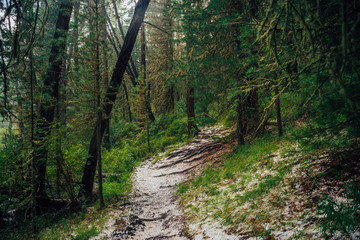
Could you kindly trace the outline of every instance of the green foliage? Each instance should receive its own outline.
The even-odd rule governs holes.
[[[151,125],[150,130],[151,144],[151,148],[158,149],[153,151],[164,150],[164,147],[185,141],[189,137],[187,134],[187,120],[184,116],[176,114],[165,114],[157,117],[156,121]]]
[[[121,147],[121,144],[130,141],[135,138],[135,137],[138,133],[139,135],[140,129],[138,125],[134,123],[128,122],[127,121],[115,118],[114,122],[112,123],[111,134],[111,141],[112,145]]]
[[[177,190],[177,194],[181,195],[182,194],[186,193],[190,188],[189,184],[185,183],[181,183],[181,185],[180,183]]]
[[[79,143],[77,144],[66,147],[65,145],[63,148],[63,155],[64,161],[68,166],[71,170],[71,172],[76,173],[78,177],[80,173],[81,174],[83,168],[83,164],[88,156],[88,153],[86,147],[82,144]]]
[[[130,182],[131,175],[135,166],[140,160],[135,158],[134,149],[131,149],[131,146],[125,145],[122,149],[118,148],[114,148],[109,151],[105,151],[103,154],[103,171],[106,175],[105,183],[104,181],[103,186],[103,192],[105,200],[110,201],[123,197],[130,193],[131,187],[131,180]]]
[[[291,133],[291,138],[299,142],[299,146],[305,151],[318,151],[322,149],[328,149],[336,151],[337,150],[356,145],[356,139],[354,139],[354,135],[350,133],[351,129],[343,129],[343,127],[339,127],[342,129],[338,129],[331,127],[323,127],[328,125],[319,124],[315,119],[309,120],[300,127],[296,127],[289,129]]]
[[[115,200],[125,196],[131,191],[131,175],[135,166],[144,158],[164,150],[166,146],[171,145],[188,140],[187,129],[187,119],[176,114],[169,114],[167,115],[160,115],[157,117],[155,122],[150,125],[149,136],[150,150],[147,145],[147,133],[146,129],[141,130],[138,125],[120,120],[115,122],[113,125],[112,141],[114,146],[111,150],[104,150],[102,155],[103,171],[106,176],[103,186],[104,196],[107,201]]]
[[[79,232],[77,236],[71,239],[74,240],[78,240],[89,239],[91,237],[97,236],[98,232],[96,228],[97,227],[93,225],[89,228],[87,228]]]
[[[195,120],[195,122],[198,127],[209,126],[213,125],[217,122],[216,121],[215,119],[203,114],[204,115],[197,116]]]
[[[227,231],[236,234],[246,231],[251,230],[251,236],[256,236],[271,237],[271,230],[264,227],[277,218],[271,214],[275,211],[282,211],[285,197],[282,192],[285,176],[290,173],[294,164],[290,159],[284,158],[275,162],[272,158],[272,156],[285,152],[289,145],[288,140],[275,138],[270,136],[259,139],[243,146],[238,147],[233,152],[224,154],[219,165],[212,165],[205,168],[200,175],[196,177],[189,182],[179,184],[177,194],[179,195],[190,224],[212,218],[226,226]]]
[[[176,137],[180,137],[180,138],[185,134],[186,134],[187,129],[186,128],[186,120],[185,116],[180,115],[176,114],[162,114],[157,117],[156,121],[152,124],[151,129],[151,134],[160,136],[164,135]]]
[[[187,120],[185,116],[174,113],[172,114],[162,114],[158,116],[154,122],[150,124],[149,130],[150,150],[147,146],[147,125],[142,129],[136,124],[127,122],[123,120],[116,121],[113,125],[112,144],[120,148],[127,149],[124,151],[130,152],[137,158],[142,158],[149,154],[152,154],[162,150],[167,146],[184,141],[188,138],[187,131]]]
[[[3,147],[0,151],[0,215],[4,214],[11,209],[16,208],[22,211],[26,209],[27,198],[27,194],[30,189],[29,178],[30,174],[27,170],[30,166],[31,154],[28,148],[28,143],[24,141],[21,137],[15,134],[6,134],[3,139]]]
[[[202,174],[194,179],[190,185],[186,184],[179,186],[178,194],[184,193],[196,187],[205,187],[210,194],[214,194],[215,192],[212,185],[228,179],[236,179],[239,175],[256,169],[256,165],[260,162],[258,161],[263,158],[278,148],[278,143],[270,138],[268,139],[260,139],[250,145],[239,146],[234,152],[225,156],[224,165],[216,168],[212,167],[205,168],[202,172]],[[265,193],[269,189],[277,185],[281,179],[278,175],[267,179],[256,189],[248,196],[243,199],[246,200],[262,195],[259,193]]]
[[[111,150],[103,150],[103,161],[105,177],[104,192],[106,200],[116,199],[125,195],[131,190],[130,177],[135,166],[143,159],[165,150],[167,146],[188,140],[185,91],[190,87],[195,89],[196,126],[204,126],[223,121],[226,126],[234,127],[237,120],[236,106],[240,100],[244,105],[241,110],[247,135],[252,134],[257,128],[264,139],[239,148],[234,152],[226,156],[224,164],[216,169],[207,168],[190,184],[179,185],[178,194],[186,194],[197,188],[202,188],[207,195],[215,197],[220,194],[215,184],[240,179],[244,185],[251,181],[250,172],[256,172],[260,160],[277,148],[277,142],[266,138],[267,133],[274,129],[275,115],[274,108],[276,99],[275,88],[280,92],[281,111],[285,125],[302,149],[309,152],[324,149],[337,150],[355,145],[360,134],[359,61],[360,52],[359,17],[356,11],[360,7],[359,2],[335,1],[273,1],[219,0],[197,1],[184,0],[163,2],[165,23],[160,26],[170,33],[158,38],[150,36],[148,50],[157,49],[155,53],[161,61],[148,56],[148,84],[158,85],[151,88],[150,103],[160,110],[155,122],[149,124],[145,114],[134,107],[137,93],[145,93],[146,85],[145,79],[134,88],[128,87],[129,109],[126,108],[124,93],[119,91],[120,104],[115,103],[111,125]],[[46,102],[55,104],[59,115],[55,121],[62,121],[60,115],[65,114],[66,126],[54,124],[44,146],[48,152],[47,156],[46,189],[49,196],[61,198],[74,197],[82,176],[85,161],[88,156],[88,144],[95,122],[94,95],[99,94],[94,88],[96,43],[100,43],[100,77],[106,82],[105,76],[114,64],[117,56],[104,45],[104,39],[96,39],[95,27],[96,19],[107,20],[94,13],[94,18],[88,18],[88,6],[82,3],[77,19],[71,22],[67,45],[68,55],[55,57],[63,59],[67,66],[61,78],[59,104],[51,98],[50,89],[42,89],[42,84],[49,65],[49,56],[51,45],[65,45],[64,37],[52,41],[58,11],[56,3],[41,5],[35,15],[36,1],[30,1],[19,8],[11,6],[1,6],[2,10],[15,17],[16,30],[3,29],[2,71],[0,82],[4,82],[2,99],[9,106],[1,105],[1,115],[8,117],[13,114],[23,126],[22,136],[16,133],[6,135],[0,150],[0,214],[12,208],[28,211],[31,183],[30,159],[33,152],[30,142],[30,102],[36,107]],[[238,202],[259,198],[280,183],[288,168],[280,165],[276,174],[267,177],[252,190],[237,198]],[[330,199],[322,206],[334,220],[329,220],[329,230],[333,224],[344,231],[342,214],[350,210],[344,205],[337,205]],[[170,87],[175,101],[174,113],[164,114],[164,109],[168,108]],[[28,94],[30,78],[35,80],[35,97],[29,101]],[[86,238],[93,234],[94,229],[88,229],[77,238]],[[130,109],[134,122],[130,123],[126,119]],[[225,217],[231,223],[231,214],[229,209]],[[139,51],[134,50],[133,58],[138,59]],[[35,122],[35,131],[39,130],[40,122]],[[78,31],[74,26],[91,31]],[[113,16],[108,15],[110,22],[114,22]],[[129,18],[125,16],[124,23],[129,23]],[[115,40],[110,31],[108,38]],[[154,14],[159,17],[161,8]],[[156,29],[156,36],[163,34]],[[301,126],[293,129],[293,124]],[[239,187],[234,185],[234,193]],[[264,128],[257,127],[262,123]]]
[[[320,205],[318,210],[318,214],[324,214],[325,218],[321,221],[321,225],[322,231],[325,237],[330,233],[332,234],[336,231],[340,231],[344,233],[349,233],[355,229],[360,225],[360,211],[359,213],[360,205],[360,188],[354,181],[346,186],[346,190],[347,196],[346,201],[340,202],[342,203],[337,203],[327,195],[323,199]]]

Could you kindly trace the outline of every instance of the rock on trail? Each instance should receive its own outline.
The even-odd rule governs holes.
[[[185,234],[184,229],[185,227],[184,218],[175,193],[177,188],[176,185],[188,178],[191,173],[199,170],[205,162],[206,158],[209,154],[222,148],[222,144],[214,142],[213,137],[221,137],[223,133],[220,126],[216,128],[204,128],[192,142],[171,152],[170,154],[153,165],[150,160],[143,163],[136,169],[134,176],[134,188],[135,190],[130,199],[130,203],[125,211],[127,212],[126,216],[115,216],[107,225],[107,230],[95,238],[98,239],[104,239],[121,240],[125,239],[148,240],[173,239],[180,240],[190,239]]]

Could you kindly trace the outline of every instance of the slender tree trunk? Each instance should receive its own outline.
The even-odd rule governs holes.
[[[112,38],[112,44],[118,57],[119,53],[115,44],[115,39],[116,41],[117,47],[118,45],[121,50],[122,46],[116,34],[115,30],[112,25],[111,21],[109,19],[108,24],[109,26],[111,31],[109,32],[109,36],[111,40]],[[136,80],[138,76],[138,74],[135,68],[135,70],[130,66],[132,65],[128,65],[126,71],[129,75],[131,79],[132,83],[134,87],[137,85]]]
[[[132,116],[130,103],[127,89],[126,84],[124,81],[123,85],[125,86],[123,86],[125,94],[127,104],[129,117],[129,121],[132,122]]]
[[[36,185],[36,170],[35,157],[34,153],[36,152],[35,149],[35,141],[34,134],[35,130],[34,113],[34,81],[33,62],[33,57],[32,50],[30,50],[30,89],[31,111],[31,144],[32,148],[31,161],[31,183],[32,209],[31,213],[32,221],[32,230],[33,234],[36,234],[37,229],[36,222],[36,206],[37,208],[36,193],[37,188]]]
[[[74,36],[73,34],[74,40],[73,54],[74,60],[74,65],[75,69],[78,65],[79,61],[78,53],[79,54],[78,44],[79,26],[79,14],[80,4],[80,0],[76,0],[76,1],[74,5]]]
[[[253,111],[253,120],[255,124],[255,128],[256,126],[256,129],[259,124],[259,98],[258,94],[257,90],[258,91],[257,87],[253,89],[253,91],[252,106],[254,110]]]
[[[238,101],[236,109],[237,113],[237,135],[238,145],[241,146],[245,144],[245,142],[244,138],[246,133],[247,125],[247,117],[244,113],[247,107],[243,102],[243,98],[240,94],[236,97]],[[239,61],[241,61],[241,46],[240,42],[237,37],[234,39],[237,46],[237,48]],[[238,82],[240,88],[242,81],[242,75],[243,74],[238,71],[236,75]],[[235,37],[241,35],[240,34],[239,29],[236,27],[235,31],[236,33]],[[237,3],[236,5],[237,9],[239,6]]]
[[[171,65],[173,61],[174,56],[174,52],[172,40],[173,40],[172,26],[173,24],[172,19],[170,16],[166,16],[168,17],[168,32],[170,32],[170,34],[168,34],[168,42],[169,54],[168,71],[172,70],[171,69]],[[169,104],[168,105],[168,110],[169,112],[173,112],[175,108],[175,100],[174,93],[175,89],[174,88],[174,84],[171,83],[171,84],[168,89],[167,92]],[[167,5],[171,6],[170,5],[170,0],[167,0]],[[169,13],[166,14],[169,15]]]
[[[103,114],[110,116],[114,104],[120,87],[122,82],[123,76],[126,70],[127,65],[136,40],[137,35],[144,18],[145,13],[150,1],[151,0],[139,0],[135,7],[135,11],[127,33],[125,39],[124,43],[115,66],[110,82],[109,86],[107,89],[102,110],[103,108]],[[90,197],[92,191],[97,161],[97,153],[96,134],[98,130],[96,126],[90,142],[89,152],[89,156],[85,164],[84,171],[82,179],[82,185],[79,192],[80,197],[82,194],[86,197]],[[105,129],[104,119],[102,119],[100,134],[100,136],[103,136]]]
[[[47,148],[46,144],[50,131],[51,124],[53,123],[56,106],[59,100],[59,86],[61,78],[63,66],[63,55],[66,48],[66,37],[69,27],[69,23],[72,10],[72,1],[65,0],[61,3],[56,25],[54,37],[54,43],[51,49],[49,61],[50,66],[44,81],[44,85],[42,94],[48,98],[40,104],[40,122],[38,126],[39,131],[36,137],[36,145],[35,149],[36,151],[35,155],[37,170],[37,196],[43,199],[47,198],[45,190],[45,180],[47,160]]]
[[[104,87],[107,88],[109,84],[108,65],[107,45],[106,28],[106,21],[102,21],[101,32],[102,32],[103,40],[102,48],[103,52],[103,58],[104,72],[103,79],[104,83]],[[105,128],[104,143],[104,147],[109,150],[110,148],[110,117],[108,116],[104,116],[105,120]],[[107,19],[107,16],[105,6],[105,0],[101,0],[101,4],[102,12],[104,18]]]
[[[278,135],[280,138],[283,134],[282,123],[281,113],[280,102],[280,98],[278,90],[278,88],[276,85],[275,90],[275,95],[277,95],[276,102],[275,100],[276,113],[277,121],[278,131]]]
[[[4,108],[7,109],[7,100],[8,84],[7,76],[6,63],[4,55],[4,50],[2,42],[3,42],[1,38],[0,41],[0,47],[1,55],[2,65],[1,63],[2,68],[1,71],[3,75],[3,82],[4,102]]]
[[[245,119],[247,119],[246,124],[245,122],[246,129],[245,127],[244,132],[245,136],[249,131],[254,130],[258,127],[259,121],[259,112],[258,99],[257,88],[253,88],[249,93],[249,94],[246,99],[244,106],[247,110],[247,113]]]
[[[97,114],[96,139],[96,145],[97,153],[96,153],[98,165],[98,181],[99,186],[98,191],[100,205],[100,209],[104,207],[103,191],[102,184],[102,173],[101,150],[101,144],[102,140],[101,129],[102,120],[101,97],[101,89],[100,84],[101,80],[100,65],[100,30],[99,23],[100,21],[99,0],[95,0],[95,5],[96,17],[95,21],[96,51],[96,86],[97,102],[96,111],[97,109]],[[107,119],[104,119],[106,123]]]
[[[151,121],[151,122],[155,121],[155,118],[151,108],[150,97],[150,90],[151,92],[150,82],[147,82],[146,79],[146,48],[145,31],[144,22],[141,26],[141,70],[143,81],[147,84],[147,88],[145,92],[145,106],[148,112],[148,117]]]
[[[243,105],[241,96],[239,94],[238,99],[238,101],[236,109],[237,115],[237,129],[236,131],[237,135],[238,145],[241,146],[245,144],[244,137],[245,134],[244,133],[243,115]]]
[[[194,133],[196,133],[198,130],[196,125],[194,121],[195,119],[195,106],[194,93],[194,89],[191,85],[191,80],[189,79],[187,79],[187,84],[186,99],[187,113],[188,125],[187,123],[188,130],[188,134],[191,135]],[[186,44],[188,49],[190,49],[190,44],[187,42]]]
[[[195,113],[194,98],[194,89],[193,87],[189,87],[187,90],[186,98],[187,104],[187,109],[188,127],[188,134],[191,135],[195,132],[198,130],[194,121],[195,117]]]
[[[132,121],[131,107],[128,95],[127,86],[126,88],[126,84],[124,81],[124,86],[123,86],[127,103],[128,108],[129,120],[131,123]],[[135,76],[133,72],[131,72],[131,69],[127,65],[126,71],[129,76],[130,76],[133,86],[136,86],[136,81]],[[114,40],[111,35],[111,32],[109,35],[109,33],[107,34],[109,41],[110,39],[111,44],[117,55],[118,57],[119,55],[119,53],[115,44]],[[125,120],[125,115],[124,118]],[[110,133],[109,134],[110,136]]]
[[[66,112],[67,108],[66,103],[66,95],[67,87],[66,70],[63,68],[62,72],[59,85],[59,95],[58,100],[56,103],[56,111],[55,118],[57,122],[55,129],[56,135],[55,151],[56,165],[56,186],[55,186],[57,198],[61,198],[61,177],[62,173],[64,173],[63,169],[64,161],[62,151],[63,126],[66,126]],[[66,60],[64,57],[63,61],[65,64]],[[70,68],[70,64],[66,67]]]
[[[112,3],[115,11],[115,15],[117,20],[117,22],[122,38],[124,42],[125,40],[125,36],[120,19],[118,13],[116,2],[117,1],[113,0]],[[129,68],[131,68],[135,76],[135,78],[139,78],[137,77],[139,76],[137,71],[136,68],[133,58],[130,55],[130,64]]]
[[[23,135],[25,132],[25,127],[24,120],[21,116],[20,118],[20,113],[18,116],[18,126],[20,134],[21,135]],[[15,93],[19,96],[21,96],[18,82],[17,80],[15,83]],[[18,98],[17,101],[17,103],[19,107],[19,109],[22,109],[23,107],[23,101],[24,99],[22,98]]]
[[[173,112],[175,108],[175,103],[174,90],[175,92],[174,86],[175,85],[171,84],[168,90],[168,100],[169,102],[168,107],[169,105],[168,110],[169,112]]]

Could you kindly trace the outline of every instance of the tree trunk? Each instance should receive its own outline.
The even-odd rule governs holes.
[[[127,89],[126,84],[124,81],[123,86],[124,90],[127,104],[128,111],[129,117],[129,121],[132,122],[132,116],[130,103]]]
[[[146,52],[145,33],[144,24],[142,24],[141,27],[141,69],[142,77],[145,84],[146,82]],[[151,121],[151,122],[155,121],[155,118],[151,108],[150,97],[150,84],[148,81],[147,86],[147,88],[145,92],[145,106],[148,112],[148,117]]]
[[[257,88],[253,88],[249,93],[249,94],[245,102],[245,106],[247,110],[247,114],[246,118],[247,120],[247,124],[246,124],[248,129],[244,129],[244,134],[246,134],[250,131],[257,129],[259,122],[259,112],[258,99]]]
[[[112,1],[115,12],[115,14],[117,21],[118,26],[122,37],[123,41],[125,41],[125,36],[120,20],[118,13],[116,2],[115,0]],[[138,72],[137,72],[135,64],[133,59],[130,55],[130,64],[129,68],[131,68],[135,76],[135,78],[138,78]]]
[[[44,81],[44,85],[42,89],[42,94],[46,99],[40,104],[40,122],[38,126],[38,130],[36,136],[35,156],[37,169],[36,179],[37,181],[37,196],[44,199],[47,198],[45,190],[45,181],[47,158],[46,138],[49,136],[51,124],[53,123],[56,106],[59,100],[59,85],[61,78],[63,67],[63,57],[66,47],[66,37],[69,27],[69,23],[72,10],[72,1],[63,1],[60,6],[60,9],[57,20],[54,37],[54,43],[51,49],[49,61],[50,66]]]
[[[31,112],[31,145],[32,149],[31,160],[31,192],[32,208],[31,212],[32,224],[32,230],[33,234],[36,234],[37,229],[36,222],[36,210],[37,206],[36,195],[37,188],[36,187],[36,175],[35,154],[34,156],[35,148],[35,141],[34,134],[35,130],[34,115],[34,77],[35,73],[33,71],[33,53],[31,49],[30,52],[30,90]]]
[[[193,87],[189,87],[187,90],[186,98],[187,104],[187,109],[188,127],[188,134],[191,135],[195,132],[196,134],[197,128],[194,122],[195,116],[194,96],[194,89]]]
[[[97,151],[96,153],[98,165],[98,179],[99,183],[98,194],[100,204],[100,208],[104,207],[103,191],[102,184],[102,173],[101,150],[101,144],[102,140],[101,129],[102,120],[101,97],[101,89],[100,84],[101,80],[100,65],[100,34],[101,36],[99,25],[100,20],[99,17],[100,16],[99,11],[99,0],[95,0],[96,19],[95,20],[96,48],[96,84],[97,104],[96,108],[97,112],[97,123],[96,130],[97,128],[96,135],[96,147]]]
[[[104,87],[107,88],[109,84],[108,65],[107,45],[106,28],[106,21],[102,21],[101,32],[102,32],[103,40],[103,48],[102,46],[103,53],[103,57],[104,73],[103,77]],[[108,151],[110,148],[110,117],[108,116],[104,116],[105,120],[105,129],[104,142],[104,146]],[[106,18],[107,18],[105,6],[105,0],[101,0],[101,3],[102,13],[106,20]]]
[[[186,99],[187,112],[188,124],[188,134],[191,135],[196,134],[196,133],[198,130],[196,125],[194,121],[195,119],[195,106],[194,93],[194,89],[191,82],[191,79],[188,79],[188,75],[186,81],[187,86]],[[191,46],[190,42],[186,42],[187,54],[187,64],[189,69],[190,59],[190,55],[189,57]]]
[[[79,55],[78,44],[79,26],[79,19],[78,15],[79,15],[80,4],[80,0],[76,0],[75,4],[74,5],[74,36],[73,36],[75,41],[74,44],[73,50],[74,60],[74,66],[75,68],[78,66],[79,60],[78,53]]]
[[[127,103],[129,117],[129,121],[132,122],[132,118],[130,102],[129,100],[128,93],[126,85],[125,81],[123,86]],[[133,86],[136,86],[136,81],[134,73],[133,73],[129,67],[130,66],[127,66],[126,71],[129,76],[130,76]],[[112,46],[115,51],[117,56],[119,56],[119,53],[114,41],[113,36],[112,38],[111,33],[107,33],[107,36],[110,41]],[[110,130],[108,133],[110,137]],[[124,120],[125,118],[125,113],[124,115]],[[110,142],[110,138],[109,136],[109,140]],[[120,44],[119,46],[121,47]],[[109,123],[110,125],[110,122]]]
[[[239,94],[238,99],[238,101],[236,109],[237,115],[237,128],[236,133],[237,135],[238,145],[241,146],[245,144],[244,137],[245,134],[244,133],[243,115],[243,105],[241,96]]]
[[[111,31],[109,33],[109,37],[112,37],[113,41],[112,40],[112,44],[117,55],[118,56],[119,54],[117,48],[115,44],[115,40],[121,51],[122,46],[116,34],[115,29],[114,29],[110,20],[108,20],[108,23]],[[132,83],[134,87],[138,84],[136,84],[136,79],[138,78],[138,74],[136,70],[130,67],[132,66],[128,65],[126,71],[129,75],[131,79]]]
[[[169,56],[168,71],[172,70],[171,69],[171,65],[173,61],[174,56],[174,52],[172,40],[173,40],[172,25],[172,19],[169,15],[168,17],[168,21],[169,27],[168,32],[170,32],[170,34],[168,34],[168,38]],[[168,110],[169,112],[173,112],[175,108],[174,88],[174,84],[172,82],[167,91],[168,100],[169,102],[168,106]],[[167,5],[171,6],[170,5],[170,0],[167,0]]]
[[[278,129],[278,135],[280,138],[283,134],[282,124],[281,113],[280,102],[280,98],[278,90],[278,88],[276,85],[275,90],[276,100],[275,104],[276,110],[277,123]]]
[[[110,82],[109,87],[107,88],[103,106],[103,112],[106,116],[110,116],[112,109],[116,99],[119,88],[122,82],[123,76],[127,66],[132,51],[135,43],[138,32],[143,21],[146,10],[149,4],[150,0],[139,0],[135,7],[135,11],[127,33],[125,39],[124,43],[115,66]],[[85,164],[84,171],[82,179],[82,185],[79,192],[80,197],[82,194],[86,197],[90,197],[92,191],[97,161],[97,154],[96,139],[97,127],[96,127],[92,136],[90,143],[89,152],[89,156]],[[100,132],[100,136],[103,136],[105,129],[104,119],[102,119]]]
[[[168,96],[168,102],[169,100],[168,107],[168,112],[173,112],[175,108],[175,103],[174,92],[174,88],[173,84],[171,84],[167,92]]]

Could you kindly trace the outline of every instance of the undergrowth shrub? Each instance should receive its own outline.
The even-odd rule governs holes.
[[[318,214],[325,214],[325,217],[322,221],[321,225],[322,231],[325,237],[335,232],[336,231],[340,231],[344,233],[348,234],[360,225],[360,192],[359,187],[356,183],[352,182],[346,186],[347,199],[345,202],[337,203],[328,196],[326,195],[323,199],[318,210]]]
[[[113,123],[112,123],[110,136],[111,140],[110,139],[111,144],[115,147],[120,147],[129,140],[135,138],[138,133],[139,135],[140,130],[139,126],[137,124],[123,120],[117,120],[115,119]]]
[[[216,123],[216,120],[207,116],[203,114],[204,115],[200,115],[195,118],[195,123],[196,123],[198,127],[207,126],[208,126],[212,125]]]
[[[134,153],[135,149],[129,145],[124,145],[124,148],[114,148],[108,151],[104,151],[103,156],[104,174],[107,176],[103,184],[103,193],[105,199],[116,199],[129,193],[131,189],[131,185],[130,181],[131,175],[136,164],[139,162]]]
[[[77,143],[63,148],[63,152],[64,164],[65,162],[67,168],[73,173],[76,178],[80,179],[83,169],[83,164],[88,156],[88,152],[86,148],[83,144]]]
[[[130,178],[134,168],[143,158],[153,155],[159,151],[163,151],[165,147],[174,144],[188,140],[187,129],[187,120],[186,116],[180,116],[174,113],[175,114],[162,115],[158,116],[154,122],[150,124],[148,132],[146,126],[142,129],[135,124],[122,121],[123,120],[116,122],[113,128],[112,141],[114,144],[111,150],[104,150],[103,157],[103,172],[107,176],[103,185],[104,191],[104,197],[109,199],[122,197],[123,196],[130,192],[131,188]],[[148,137],[149,139],[149,146],[148,146]]]

